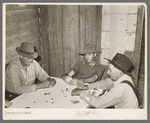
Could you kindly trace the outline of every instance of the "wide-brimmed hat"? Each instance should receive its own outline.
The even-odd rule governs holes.
[[[131,76],[131,73],[129,72],[133,66],[132,62],[130,60],[127,56],[123,55],[124,54],[117,53],[112,60],[110,60],[106,58],[104,59],[106,59],[113,65],[124,73]]]
[[[30,59],[34,59],[38,57],[38,55],[34,50],[34,45],[30,44],[32,43],[26,42],[22,42],[19,48],[18,46],[16,49],[16,52],[20,55],[26,57]]]
[[[96,50],[95,45],[90,45],[92,44],[88,45],[85,45],[84,50],[85,51],[80,52],[79,55],[83,55],[91,53],[101,53],[101,50]]]

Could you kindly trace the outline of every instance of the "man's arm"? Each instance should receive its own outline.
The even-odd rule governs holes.
[[[46,79],[50,77],[39,64],[39,63],[34,60],[33,64],[34,62],[34,67],[36,76],[38,79],[39,80],[42,82],[46,80]]]
[[[115,105],[121,102],[122,100],[121,101],[122,94],[121,90],[119,88],[117,89],[112,89],[108,92],[101,96],[97,97],[90,94],[84,91],[83,90],[80,94],[80,98],[82,99],[91,106],[97,108],[104,108]]]
[[[99,80],[101,79],[105,72],[106,71],[104,66],[102,65],[97,65],[95,68],[95,72],[92,77],[86,79],[82,79],[82,82],[86,83],[90,83],[89,84]],[[106,79],[106,78],[105,77],[105,79]]]
[[[67,74],[61,75],[63,76],[61,78],[67,83],[71,82],[69,81],[72,80],[72,76],[76,73],[72,70]]]
[[[8,108],[12,105],[12,102],[7,100],[5,100],[5,107]]]
[[[94,88],[107,90],[111,89],[113,85],[114,81],[113,82],[110,78],[106,78],[108,79],[98,81],[94,83],[88,85],[89,90],[90,89],[94,89]]]
[[[7,70],[7,75],[11,82],[12,82],[13,86],[14,87],[9,87],[7,88],[12,88],[13,89],[12,92],[19,94],[26,93],[27,92],[31,92],[36,90],[36,85],[35,84],[31,85],[25,85],[23,84],[20,76],[21,76],[20,70],[17,65],[14,65],[10,66]],[[6,85],[9,86],[9,85],[10,84]]]
[[[84,83],[92,83],[96,81],[98,77],[97,75],[93,75],[92,77],[85,79],[72,79],[69,84],[72,85],[84,85]]]
[[[86,79],[82,79],[80,80],[84,83],[91,83],[95,82],[98,78],[98,75],[93,75],[92,77]]]
[[[7,71],[7,76],[8,74],[9,78],[13,85],[13,87],[8,87],[9,88],[13,88],[12,92],[16,93],[19,94],[25,93],[32,92],[40,88],[44,88],[49,87],[50,83],[51,82],[45,82],[41,84],[36,84],[38,85],[34,84],[29,85],[24,83],[23,84],[23,79],[22,81],[20,75],[21,77],[20,69],[16,66],[18,65],[13,65],[9,67]],[[9,86],[9,84],[7,85]],[[15,88],[15,92],[14,91]]]
[[[51,78],[44,70],[39,64],[39,63],[35,61],[34,65],[36,70],[36,72],[35,70],[36,76],[42,83],[36,85],[36,89],[49,87],[53,87],[56,83],[56,80]]]
[[[85,90],[97,88],[95,89],[101,89],[108,90],[112,88],[114,82],[109,78],[107,78],[107,79],[99,81],[96,82],[88,85],[79,85],[78,88],[80,89],[84,89],[82,90],[86,89]]]

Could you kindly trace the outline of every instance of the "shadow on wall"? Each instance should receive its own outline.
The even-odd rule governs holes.
[[[38,56],[35,60],[38,62],[40,62],[42,58],[41,57],[38,53]],[[34,45],[34,51],[37,52],[37,49]]]

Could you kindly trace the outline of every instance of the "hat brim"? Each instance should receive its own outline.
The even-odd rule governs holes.
[[[93,53],[99,53],[99,54],[103,52],[100,51],[97,51],[93,52],[87,52],[79,53],[79,55],[83,55]]]
[[[109,59],[105,58],[103,58],[107,60],[113,65],[124,73],[130,76],[132,76],[132,74],[123,70],[113,61]]]
[[[22,56],[26,57],[30,59],[34,59],[38,57],[38,55],[35,51],[33,54],[28,54],[21,52],[19,47],[17,47],[16,50],[17,53]]]

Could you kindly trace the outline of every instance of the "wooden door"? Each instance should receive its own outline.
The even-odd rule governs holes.
[[[63,74],[69,72],[70,70],[77,61],[80,60],[80,56],[78,54],[79,52],[84,50],[84,45],[94,45],[95,49],[99,49],[101,46],[101,34],[102,6],[90,5],[92,6],[80,5],[49,5],[51,6],[46,6],[47,8],[47,21],[45,21],[47,30],[47,33],[44,35],[48,38],[42,41],[45,41],[45,46],[44,44],[42,48],[46,50],[44,54],[47,57],[43,60],[45,60],[49,62],[45,62],[46,69],[49,69],[49,74],[52,76],[59,77]],[[46,48],[49,47],[49,49]]]

